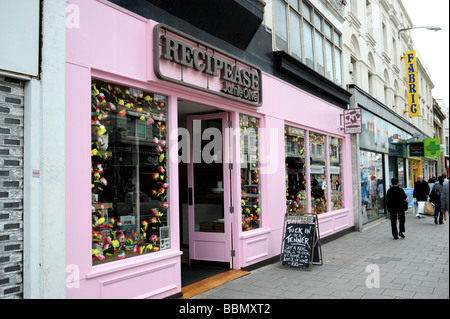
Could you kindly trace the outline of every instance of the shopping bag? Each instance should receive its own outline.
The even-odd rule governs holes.
[[[424,215],[424,211],[425,201],[417,201],[416,214],[417,217],[421,217],[419,216]]]
[[[430,216],[434,216],[435,208],[434,204],[430,202],[426,201],[425,203],[424,210],[424,214]]]

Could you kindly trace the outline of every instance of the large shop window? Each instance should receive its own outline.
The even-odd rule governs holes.
[[[381,217],[385,217],[384,206],[384,196],[385,192],[384,187],[383,160],[383,155],[378,153],[361,150],[360,153],[361,180],[362,212],[362,224],[366,223]]]
[[[290,126],[285,126],[285,154],[286,176],[286,206],[287,212],[291,212],[304,213],[308,212],[308,202],[310,202],[310,212],[316,214],[320,214],[344,208],[344,174],[343,149],[343,139],[324,135],[317,133],[304,130]],[[310,195],[307,191],[307,183],[310,182]],[[309,136],[309,144],[305,143],[305,136]],[[309,152],[309,160],[306,159],[307,149]],[[330,205],[326,204],[330,199]],[[308,175],[308,165],[309,167],[309,178]]]
[[[259,147],[258,142],[259,120],[258,118],[240,114],[240,139],[241,195],[242,231],[246,231],[258,228],[261,226],[260,202],[260,183],[259,160]]]
[[[166,128],[166,97],[164,96],[93,79],[92,84],[91,138],[92,184],[92,259],[94,265],[107,262],[162,250],[168,248],[168,201]]]
[[[333,137],[329,137],[329,147],[330,169],[330,176],[331,198],[331,211],[338,210],[344,207],[344,195],[343,188],[344,190],[343,179],[343,169],[342,146],[342,139],[337,138]]]
[[[328,192],[326,172],[327,168],[326,157],[326,139],[325,135],[311,132],[309,134],[310,167],[311,195],[311,213],[321,214],[327,211],[327,200]]]
[[[306,171],[305,131],[301,129],[289,126],[285,126],[285,150],[286,172],[286,198],[287,212],[307,213]]]

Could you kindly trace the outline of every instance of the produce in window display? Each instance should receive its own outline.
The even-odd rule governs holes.
[[[164,97],[151,93],[125,88],[121,86],[94,80],[92,84],[91,99],[92,105],[91,120],[92,134],[91,153],[92,193],[93,197],[92,208],[92,259],[96,264],[102,261],[109,261],[160,250],[160,239],[157,233],[160,227],[167,226],[167,217],[169,205],[167,199],[168,180],[165,154],[167,150],[165,138],[166,134],[165,117],[166,106]],[[135,231],[131,232],[124,228],[123,222],[107,216],[104,203],[100,203],[97,199],[105,193],[105,188],[110,184],[105,173],[110,173],[115,169],[108,160],[112,152],[107,150],[109,134],[108,128],[112,128],[111,117],[116,116],[125,118],[132,113],[140,121],[156,126],[156,134],[153,138],[158,165],[156,174],[150,175],[156,186],[150,193],[155,200],[159,202],[159,208],[151,208],[152,216],[136,222],[141,226],[139,232]],[[133,190],[132,195],[147,200],[148,196],[139,191]],[[141,203],[133,203],[133,208]],[[126,186],[122,185],[125,191]],[[133,177],[128,180],[133,181]],[[109,185],[117,187],[119,185]]]
[[[258,131],[259,125],[259,121],[257,118],[244,115],[240,115],[240,152],[242,161],[241,166],[241,203],[242,225],[242,230],[246,231],[261,227],[260,226],[261,222],[260,209],[260,189],[259,166]],[[244,163],[245,167],[242,167]]]
[[[343,208],[343,192],[341,191],[337,193],[332,193],[331,198],[332,208],[333,210],[337,210]]]
[[[304,130],[291,126],[285,126],[284,135],[285,133],[285,139],[286,183],[286,202],[287,212],[293,213],[306,213],[306,204],[307,196],[306,189],[305,166],[305,157],[304,134]]]
[[[292,212],[305,213],[306,211],[306,205],[307,195],[305,190],[301,190],[298,194],[295,199],[288,199],[287,202],[287,210],[288,212]]]

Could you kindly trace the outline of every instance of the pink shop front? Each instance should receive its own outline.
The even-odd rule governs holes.
[[[81,13],[80,28],[67,30],[66,73],[66,262],[78,275],[67,290],[67,298],[155,298],[180,297],[182,287],[182,264],[197,261],[217,262],[231,269],[249,268],[277,258],[280,253],[284,216],[287,211],[317,213],[321,239],[353,228],[353,216],[350,136],[343,133],[340,127],[341,109],[278,79],[241,60],[170,28],[101,1],[77,1]]]

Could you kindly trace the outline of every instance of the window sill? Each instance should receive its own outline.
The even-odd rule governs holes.
[[[258,228],[258,229],[246,231],[240,234],[240,238],[243,239],[247,239],[253,237],[270,233],[271,231],[270,229],[260,228]]]
[[[160,261],[171,258],[174,258],[182,255],[182,251],[175,251],[168,249],[170,250],[145,255],[131,258],[119,261],[112,262],[104,265],[92,266],[92,271],[86,274],[86,278],[90,279],[105,275],[112,273],[129,269]]]

